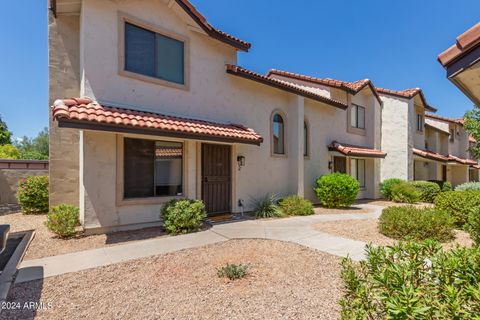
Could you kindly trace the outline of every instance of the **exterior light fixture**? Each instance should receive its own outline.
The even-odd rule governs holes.
[[[333,162],[332,161],[328,161],[328,169],[331,170],[332,170],[333,166]]]
[[[245,157],[241,155],[238,155],[237,158],[238,168],[240,172],[241,168],[241,167],[245,166]]]

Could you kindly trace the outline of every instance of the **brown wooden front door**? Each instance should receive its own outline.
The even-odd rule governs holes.
[[[227,145],[213,144],[202,144],[202,199],[205,204],[207,213],[212,214],[227,213],[231,211],[231,147]]]
[[[344,157],[334,156],[334,172],[347,173],[346,162],[346,158]]]
[[[442,181],[445,181],[443,182],[447,181],[447,167],[446,165],[442,165]]]

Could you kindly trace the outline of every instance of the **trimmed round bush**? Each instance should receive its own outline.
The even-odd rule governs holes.
[[[341,173],[330,173],[332,174],[324,175],[317,179],[316,184],[315,192],[322,205],[331,208],[350,207],[356,199],[360,189],[359,182],[354,178],[349,175]]]
[[[284,198],[279,201],[279,206],[282,211],[285,215],[297,215],[301,216],[310,215],[314,214],[313,205],[311,202],[297,195],[291,195],[285,198]]]
[[[19,203],[24,214],[32,214],[47,213],[49,208],[49,183],[48,176],[30,176],[19,181],[17,192],[16,196]]]
[[[442,192],[446,192],[454,190],[453,189],[453,187],[451,183],[447,181],[445,181],[441,187]]]
[[[413,182],[409,182],[420,192],[420,200],[423,202],[433,203],[433,202],[436,197],[441,191],[439,185],[433,182],[423,181],[411,181]]]
[[[382,182],[380,191],[383,197],[389,200],[392,200],[392,196],[391,191],[392,193],[392,187],[403,182],[404,182],[404,180],[396,178],[389,178],[391,179],[387,179]]]
[[[450,214],[455,220],[457,226],[464,226],[468,222],[468,218],[473,209],[480,207],[480,191],[469,190],[467,191],[452,191],[440,193],[435,199],[434,203],[436,209],[440,211],[444,211]]]
[[[478,292],[480,252],[480,247],[465,248],[457,247],[444,251],[440,245],[432,241],[426,241],[422,243],[412,242],[401,242],[392,246],[385,247],[368,245],[366,249],[366,260],[355,262],[350,258],[343,258],[341,274],[344,285],[343,296],[339,303],[341,307],[340,319],[477,319],[480,312]]]
[[[180,200],[172,200],[166,203],[161,209],[161,217],[163,220],[164,227],[167,232],[171,234],[176,234],[193,232],[199,230],[202,225],[202,220],[206,217],[205,206],[202,200],[193,200],[184,199]]]
[[[71,205],[61,204],[60,205],[53,207],[47,216],[45,224],[49,230],[57,235],[62,238],[68,238],[76,235],[77,233],[76,227],[80,225],[79,216],[79,208]]]
[[[467,183],[466,183],[459,185],[455,188],[455,191],[459,191],[476,190],[480,190],[480,182],[469,182]]]
[[[397,207],[384,208],[379,219],[379,232],[389,237],[395,239],[402,239],[411,238],[417,240],[424,240],[428,239],[440,241],[447,241],[453,239],[454,219],[448,213],[429,208],[418,208],[411,206]]]
[[[415,203],[419,201],[420,199],[421,194],[412,184],[405,182],[401,182],[401,183],[394,185],[391,190],[391,200],[401,203]]]

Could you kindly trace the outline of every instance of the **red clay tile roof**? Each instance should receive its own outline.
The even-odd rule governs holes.
[[[422,101],[426,107],[428,109],[433,112],[437,112],[437,109],[429,105],[426,100],[425,96],[421,88],[415,88],[407,89],[400,91],[382,88],[377,88],[377,91],[382,94],[390,95],[410,99],[414,97],[418,94],[419,94]]]
[[[227,73],[237,76],[245,78],[267,85],[292,93],[314,100],[322,102],[338,108],[345,109],[349,106],[339,101],[332,99],[328,98],[313,91],[308,90],[300,86],[293,83],[269,77],[243,68],[239,66],[227,64],[226,69]]]
[[[476,169],[480,170],[480,165],[472,165],[470,166]]]
[[[272,76],[277,75],[290,78],[309,82],[327,86],[336,88],[344,90],[352,94],[355,94],[361,91],[365,86],[369,86],[376,97],[380,104],[382,104],[382,102],[375,87],[372,82],[368,79],[358,80],[354,82],[350,82],[338,80],[327,78],[318,78],[310,76],[293,73],[276,69],[271,69],[267,74],[267,76],[272,78]]]
[[[469,142],[474,143],[476,143],[477,142],[475,138],[471,135],[469,135]]]
[[[178,136],[186,138],[212,140],[247,143],[259,145],[264,139],[253,130],[237,124],[224,124],[211,122],[200,120],[171,116],[148,112],[127,109],[100,105],[87,98],[73,98],[71,99],[57,100],[52,108],[53,118],[58,121],[60,126],[90,129],[95,130],[129,132],[155,135]]]
[[[450,123],[458,124],[463,126],[463,120],[462,118],[458,119],[450,118],[441,116],[434,114],[425,114],[425,117],[432,119]]]
[[[435,152],[413,148],[413,154],[421,157],[424,158],[437,161],[444,162],[448,162],[449,158],[449,157]]]
[[[438,56],[438,61],[445,67],[459,58],[480,44],[480,22],[456,38],[456,43],[452,46],[443,52]]]
[[[454,161],[461,164],[466,165],[477,165],[478,163],[477,161],[469,159],[465,159],[457,157],[453,155],[448,155],[449,161]]]
[[[347,156],[369,157],[376,158],[385,158],[387,154],[386,153],[376,149],[340,143],[334,140],[327,148],[331,151],[337,151]]]
[[[190,1],[186,0],[175,0],[178,5],[211,37],[230,45],[240,50],[244,51],[248,51],[251,46],[251,44],[238,38],[224,32],[212,26],[202,14],[192,5]]]

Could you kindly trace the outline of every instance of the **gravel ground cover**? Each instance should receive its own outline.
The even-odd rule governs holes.
[[[130,241],[149,239],[159,237],[166,236],[162,228],[158,227],[99,235],[83,236],[67,240],[58,238],[45,227],[44,222],[46,219],[46,215],[24,215],[21,213],[16,213],[0,216],[0,224],[10,224],[11,232],[30,230],[35,230],[35,236],[30,245],[24,258],[24,260],[34,259],[80,251],[124,243]]]
[[[342,292],[339,263],[340,258],[292,243],[269,240],[231,240],[226,242],[79,272],[15,285],[9,295],[10,302],[38,301],[46,305],[51,302],[51,309],[37,311],[27,310],[6,310],[0,314],[0,319],[29,319],[34,316],[38,319],[337,319],[339,310],[337,302]],[[249,272],[245,278],[232,281],[217,276],[217,269],[227,263],[249,264]]]
[[[314,226],[316,230],[352,239],[383,246],[394,244],[397,240],[385,236],[378,231],[378,219],[363,219],[361,220],[354,220],[332,221],[320,223]],[[468,234],[464,231],[456,230],[456,239],[451,242],[443,244],[443,248],[447,249],[457,244],[464,246],[471,246],[472,242]]]

